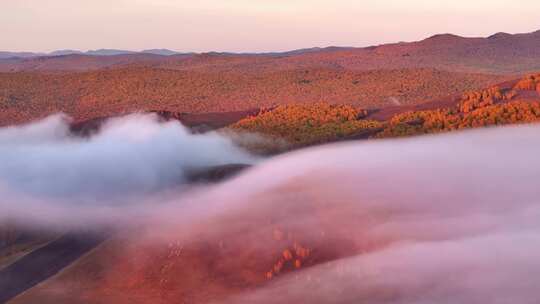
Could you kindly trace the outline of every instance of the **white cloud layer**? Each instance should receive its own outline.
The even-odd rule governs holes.
[[[330,251],[339,252],[331,261],[283,276],[262,288],[224,300],[228,303],[524,303],[537,303],[539,299],[537,283],[540,279],[540,189],[537,184],[540,179],[540,126],[528,127],[513,127],[420,138],[327,146],[290,154],[266,162],[244,175],[201,195],[190,197],[191,207],[162,213],[157,217],[162,225],[169,220],[173,228],[168,236],[182,238],[178,231],[191,231],[184,237],[188,240],[195,234],[199,241],[205,234],[209,241],[226,240],[239,244],[235,251],[241,256],[242,246],[260,246],[258,256],[263,257],[270,252],[268,240],[274,227],[291,232],[301,243],[320,255]]]
[[[225,299],[225,303],[441,303],[539,303],[538,282],[540,278],[540,189],[537,184],[540,179],[540,126],[511,127],[408,139],[343,144],[314,148],[276,157],[223,184],[207,187],[178,196],[158,191],[139,198],[147,204],[136,207],[57,205],[54,196],[106,193],[153,188],[176,179],[179,168],[196,164],[205,165],[248,160],[225,140],[214,135],[194,137],[175,124],[159,124],[147,117],[132,117],[111,122],[102,133],[86,141],[51,135],[44,126],[62,126],[57,117],[41,124],[42,139],[37,140],[31,128],[2,130],[0,137],[6,139],[17,131],[29,141],[1,145],[1,179],[9,191],[1,191],[3,215],[7,213],[29,223],[53,224],[64,221],[94,225],[102,220],[126,223],[148,224],[151,242],[159,242],[159,235],[167,242],[193,243],[226,240],[237,244],[236,253],[255,245],[256,256],[264,257],[273,244],[265,238],[276,227],[293,234],[302,244],[320,255],[333,251],[333,257],[326,262],[278,278],[260,288]],[[12,189],[32,197],[26,201],[20,194],[10,195]],[[138,233],[133,242],[144,240],[144,235]]]
[[[81,213],[92,213],[95,206],[107,209],[113,206],[143,201],[146,196],[181,187],[184,181],[185,173],[190,170],[233,163],[252,163],[256,159],[235,146],[229,139],[215,133],[194,135],[177,122],[158,122],[156,115],[134,115],[110,120],[103,125],[100,132],[88,138],[77,137],[70,134],[68,118],[57,114],[37,123],[24,126],[0,128],[0,201],[1,217],[15,216],[28,213],[46,215],[45,209],[49,207],[63,215],[71,213],[74,221],[78,221],[76,209],[81,208]]]

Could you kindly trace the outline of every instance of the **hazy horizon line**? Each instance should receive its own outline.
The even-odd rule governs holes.
[[[392,41],[382,42],[378,44],[360,45],[334,45],[330,44],[322,46],[323,45],[308,46],[300,48],[288,49],[283,49],[260,51],[239,51],[217,50],[202,50],[204,51],[190,50],[180,51],[173,48],[161,47],[148,48],[137,50],[126,48],[111,48],[105,47],[89,49],[66,48],[50,49],[45,51],[27,50],[10,50],[0,49],[0,52],[13,53],[22,53],[37,54],[50,55],[55,52],[68,51],[84,53],[107,50],[137,53],[142,53],[154,50],[164,50],[174,52],[177,54],[206,54],[210,53],[241,54],[259,54],[282,53],[294,52],[294,51],[315,49],[338,48],[366,48],[403,43],[411,43],[423,41],[437,36],[446,35],[450,35],[466,39],[486,39],[497,34],[509,34],[513,36],[518,35],[531,34],[540,32],[540,29],[526,32],[496,32],[490,35],[484,36],[480,35],[474,36],[464,35],[447,32],[448,33],[435,33],[416,40],[400,41]]]

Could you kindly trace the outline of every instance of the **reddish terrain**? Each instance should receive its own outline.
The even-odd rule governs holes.
[[[270,284],[280,277],[299,270],[362,251],[367,251],[383,244],[369,244],[360,240],[363,233],[345,229],[343,225],[335,225],[347,211],[327,212],[330,205],[326,201],[314,199],[314,201],[299,203],[291,207],[286,207],[286,202],[279,202],[280,208],[275,208],[276,203],[266,202],[262,208],[249,209],[233,219],[229,215],[221,216],[192,225],[184,235],[183,221],[171,227],[160,226],[147,234],[142,231],[132,234],[122,234],[106,242],[66,268],[56,276],[14,299],[9,303],[31,303],[37,300],[41,303],[206,303],[225,299],[230,296]],[[303,231],[293,223],[279,224],[292,212],[300,212],[304,215],[309,214],[324,234]],[[276,223],[276,228],[258,223]],[[190,235],[197,235],[196,239],[190,239]],[[231,231],[239,232],[231,235]]]
[[[365,108],[380,108],[400,104],[411,105],[458,94],[468,90],[477,89],[499,82],[508,77],[501,76],[455,73],[426,69],[359,71],[324,69],[294,70],[267,72],[254,75],[225,72],[199,72],[144,68],[124,68],[75,73],[50,74],[36,73],[0,73],[0,125],[25,122],[57,112],[66,112],[78,121],[139,111],[162,111],[196,113],[241,111],[263,107],[270,107],[280,104],[325,102],[337,104],[349,104]]]
[[[78,121],[139,111],[162,111],[196,113],[240,111],[283,104],[325,102],[358,106],[363,108],[378,109],[396,106],[412,106],[461,94],[466,91],[485,87],[540,68],[540,31],[532,33],[512,35],[500,33],[487,38],[466,38],[447,34],[434,36],[419,42],[391,44],[365,48],[330,48],[301,50],[284,53],[260,54],[228,54],[224,53],[161,55],[139,53],[108,56],[72,55],[0,59],[0,76],[0,125],[19,123],[43,117],[54,112],[62,111],[71,115]]]

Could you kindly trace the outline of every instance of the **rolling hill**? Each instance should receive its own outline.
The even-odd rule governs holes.
[[[486,38],[467,38],[449,34],[436,35],[418,42],[389,44],[364,48],[336,47],[304,49],[281,53],[249,54],[216,53],[196,54],[175,54],[168,50],[149,50],[137,53],[127,53],[115,50],[98,50],[99,56],[67,50],[61,51],[58,56],[43,56],[24,53],[18,57],[0,59],[0,125],[24,122],[62,111],[74,116],[76,120],[84,120],[138,111],[160,111],[196,113],[241,111],[286,104],[327,102],[335,104],[347,104],[367,109],[389,109],[422,104],[429,101],[446,99],[449,103],[466,91],[480,89],[540,69],[540,31],[526,34],[513,34],[498,33]]]
[[[304,49],[281,53],[253,54],[212,53],[202,54],[174,54],[170,51],[159,49],[127,54],[116,50],[105,50],[96,56],[64,50],[57,56],[33,56],[25,52],[21,57],[0,59],[0,125],[19,123],[45,116],[54,112],[62,111],[74,116],[77,121],[141,111],[160,111],[196,113],[242,111],[285,104],[327,102],[335,104],[347,104],[367,109],[389,109],[422,104],[429,101],[444,99],[451,102],[466,91],[479,89],[521,76],[532,71],[540,70],[540,31],[531,33],[514,35],[498,33],[486,38],[467,38],[449,34],[436,35],[418,42],[389,44],[364,48],[336,47]]]
[[[498,33],[485,38],[474,38],[462,37],[450,34],[441,34],[416,42],[387,44],[362,48],[338,47],[304,49],[281,53],[243,54],[221,53],[193,54],[181,54],[173,55],[169,52],[158,51],[149,53],[157,54],[158,57],[147,58],[144,53],[127,54],[121,51],[114,51],[115,56],[103,56],[112,58],[100,58],[101,64],[88,64],[89,61],[96,60],[87,54],[75,57],[47,57],[13,58],[0,60],[0,71],[77,71],[135,64],[146,67],[157,67],[171,69],[192,70],[235,71],[240,73],[310,68],[316,67],[321,68],[360,70],[414,68],[435,68],[444,70],[471,73],[510,74],[520,74],[540,70],[540,31],[530,33],[514,34]],[[111,52],[99,54],[107,55]],[[164,54],[172,56],[158,56]]]
[[[84,120],[141,111],[162,111],[196,113],[242,111],[285,104],[327,102],[335,104],[347,104],[364,108],[381,108],[399,105],[413,105],[450,96],[459,95],[465,91],[482,88],[505,80],[508,76],[501,76],[448,72],[431,69],[410,69],[359,71],[323,68],[297,69],[282,71],[261,72],[256,74],[197,70],[192,71],[135,67],[108,69],[85,72],[47,74],[39,72],[0,73],[0,125],[19,123],[39,118],[57,112],[64,112],[79,120]]]

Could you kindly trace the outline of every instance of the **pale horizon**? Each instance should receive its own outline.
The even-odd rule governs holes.
[[[405,41],[418,41],[437,34],[449,33],[466,37],[485,37],[498,32],[517,33],[533,32],[540,29],[540,2],[533,0],[522,0],[519,4],[508,0],[483,0],[471,1],[457,0],[450,3],[443,1],[412,0],[408,1],[384,0],[378,2],[343,0],[328,1],[318,0],[259,1],[239,0],[220,1],[216,0],[183,1],[163,0],[98,0],[90,2],[61,0],[21,0],[0,2],[0,26],[4,29],[0,50],[16,52],[48,52],[67,49],[83,51],[101,49],[115,49],[137,51],[148,49],[168,49],[180,52],[213,52],[256,53],[288,51],[298,49],[329,46],[360,47]]]

